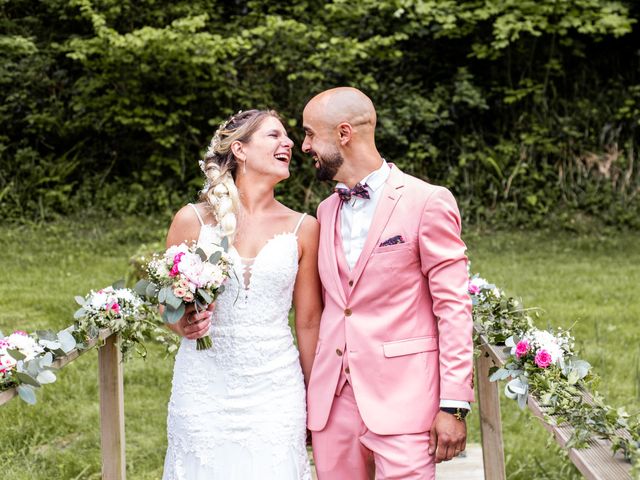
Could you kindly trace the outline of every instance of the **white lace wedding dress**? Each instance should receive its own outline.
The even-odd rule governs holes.
[[[183,339],[176,358],[167,421],[168,445],[164,467],[163,480],[311,480],[310,471],[305,443],[306,435],[305,389],[298,355],[288,323],[294,283],[298,267],[297,231],[304,215],[293,232],[280,234],[271,238],[254,259],[241,259],[235,249],[230,249],[237,277],[229,280],[224,291],[217,300],[210,330],[213,346],[211,350],[197,351],[195,341]],[[200,217],[201,226],[198,243],[219,242],[216,228],[203,224]]]

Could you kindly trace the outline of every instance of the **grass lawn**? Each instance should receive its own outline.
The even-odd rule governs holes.
[[[546,310],[541,323],[572,328],[583,357],[592,363],[602,378],[600,389],[609,403],[637,414],[640,409],[640,349],[638,341],[640,306],[635,293],[640,282],[640,249],[634,233],[606,236],[540,232],[467,233],[466,237],[473,269],[511,294],[521,296],[526,306],[538,306]],[[71,324],[75,305],[73,296],[111,283],[126,274],[128,257],[143,243],[163,239],[166,223],[132,218],[122,219],[66,220],[46,226],[6,227],[0,230],[0,262],[3,274],[0,284],[0,329],[6,334],[18,328],[31,331],[42,328],[59,329]],[[0,408],[0,470],[6,479],[100,479],[99,414],[96,353],[91,351],[60,372],[57,383],[40,389],[36,406],[28,406],[17,399]],[[162,347],[151,345],[147,360],[133,359],[125,365],[125,400],[128,479],[160,479],[164,454],[166,406],[170,390],[172,359],[165,357]],[[510,401],[502,400],[508,478],[513,479],[563,479],[581,478],[543,428],[526,412],[522,412]],[[469,420],[471,441],[479,441],[477,414]]]

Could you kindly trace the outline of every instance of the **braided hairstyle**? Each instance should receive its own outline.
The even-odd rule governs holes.
[[[238,162],[231,149],[231,145],[236,141],[243,142],[249,141],[264,119],[270,116],[280,120],[279,114],[272,110],[248,110],[234,115],[221,125],[215,133],[204,157],[200,164],[206,178],[205,184],[199,199],[209,204],[223,235],[229,238],[231,244],[237,229],[237,218],[241,206],[237,187],[235,181],[238,169]]]

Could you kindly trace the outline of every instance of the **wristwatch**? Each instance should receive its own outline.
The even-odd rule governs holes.
[[[451,414],[455,416],[457,420],[461,421],[464,420],[467,415],[468,415],[469,411],[468,409],[462,408],[456,407],[458,408],[450,407],[440,407],[440,410],[446,413],[447,413]]]

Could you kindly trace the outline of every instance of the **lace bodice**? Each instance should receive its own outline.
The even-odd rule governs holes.
[[[272,327],[276,328],[289,327],[280,321],[287,316],[291,307],[293,288],[298,268],[298,251],[297,236],[294,231],[275,235],[269,239],[254,259],[242,259],[234,247],[230,247],[229,254],[233,260],[234,274],[225,284],[225,290],[217,299],[213,322],[214,328]],[[198,244],[219,243],[220,239],[216,228],[209,225],[203,225],[198,240]],[[248,317],[244,314],[248,310],[252,311],[252,315]],[[250,276],[245,275],[250,267]]]

